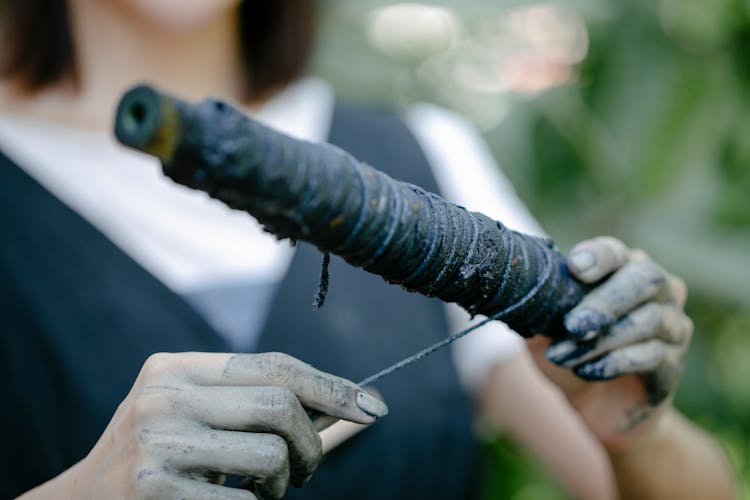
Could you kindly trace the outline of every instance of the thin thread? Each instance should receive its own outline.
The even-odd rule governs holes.
[[[478,323],[456,333],[418,352],[403,359],[360,381],[357,385],[364,386],[370,385],[379,380],[401,369],[422,359],[447,346],[475,330],[516,310],[525,304],[535,296],[551,275],[552,265],[546,253],[543,253],[544,263],[544,268],[542,273],[538,277],[535,284],[524,297],[508,307],[486,318]],[[510,266],[507,266],[505,270],[504,275],[508,272]],[[512,253],[514,247],[511,245],[509,249]]]
[[[414,354],[360,381],[358,385],[363,386],[367,386],[400,369],[430,355],[436,351],[449,345],[462,337],[475,330],[496,319],[505,311],[501,312],[486,318],[478,323],[456,333],[430,346],[425,349]]]
[[[546,282],[551,275],[552,271],[552,266],[547,253],[541,253],[542,257],[544,260],[544,271],[537,279],[537,281],[534,286],[525,296],[496,315],[498,317],[515,311],[524,306],[533,299]]]
[[[323,307],[327,296],[329,285],[329,275],[330,253],[326,252],[323,255],[318,289],[314,297],[313,304],[313,310],[317,310]]]

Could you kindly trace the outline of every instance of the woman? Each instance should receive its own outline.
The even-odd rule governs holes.
[[[143,79],[192,100],[211,94],[238,101],[267,121],[308,140],[330,140],[397,177],[434,189],[530,232],[537,229],[520,204],[500,204],[503,179],[494,178],[475,136],[457,121],[429,107],[411,111],[407,125],[392,115],[336,106],[323,83],[297,79],[304,66],[311,35],[312,6],[309,2],[86,0],[6,3],[3,33],[2,143],[2,237],[8,242],[0,263],[4,285],[3,392],[15,404],[0,416],[12,439],[2,454],[2,468],[11,475],[2,494],[14,495],[56,476],[28,494],[32,497],[252,497],[247,491],[207,482],[219,473],[252,477],[251,489],[263,497],[282,496],[288,480],[297,485],[307,481],[321,457],[320,443],[304,408],[366,424],[386,413],[382,403],[346,380],[322,373],[284,354],[231,355],[210,353],[283,351],[332,373],[356,379],[436,340],[466,320],[438,303],[382,286],[378,280],[335,263],[330,301],[320,314],[306,314],[318,263],[316,253],[304,246],[295,252],[262,234],[248,219],[160,181],[151,162],[113,146],[102,132],[109,129],[114,104],[124,88]],[[549,356],[586,379],[619,378],[605,383],[589,383],[539,361],[549,378],[561,385],[586,425],[539,373],[519,342],[498,324],[456,346],[456,364],[445,351],[402,374],[378,385],[392,414],[336,450],[306,487],[289,493],[314,497],[464,497],[470,494],[475,463],[467,386],[476,393],[485,417],[519,436],[545,459],[578,496],[603,498],[635,486],[650,494],[710,490],[714,497],[732,489],[722,457],[710,440],[677,416],[668,404],[691,329],[681,310],[685,288],[642,255],[609,238],[585,242],[571,255],[571,270],[592,284],[611,274],[568,318],[567,328],[587,342],[567,341],[550,348]],[[475,188],[494,186],[486,197],[469,200],[450,176],[457,167],[482,170]],[[686,455],[680,469],[663,459],[677,453]],[[449,161],[450,150],[466,152],[461,166]],[[148,356],[160,351],[201,353]],[[677,473],[694,469],[689,481]]]

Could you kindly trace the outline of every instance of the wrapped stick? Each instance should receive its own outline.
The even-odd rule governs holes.
[[[130,90],[120,101],[115,122],[115,134],[123,144],[159,157],[165,174],[176,182],[203,191],[231,207],[251,214],[271,233],[280,238],[307,241],[356,265],[408,290],[459,304],[472,314],[496,316],[525,337],[540,333],[552,337],[563,335],[562,316],[580,301],[586,289],[568,273],[565,259],[548,240],[519,233],[482,214],[469,211],[419,187],[392,179],[334,146],[296,140],[264,126],[228,104],[210,99],[192,105],[144,85]]]

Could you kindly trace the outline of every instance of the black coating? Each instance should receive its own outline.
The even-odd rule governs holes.
[[[471,212],[417,186],[397,181],[333,146],[292,139],[261,124],[223,102],[210,99],[192,105],[142,86],[125,95],[116,118],[117,137],[124,143],[151,152],[141,130],[132,132],[136,142],[119,123],[132,121],[131,110],[123,103],[132,102],[176,110],[177,119],[164,120],[156,130],[149,130],[155,137],[176,136],[174,150],[168,155],[158,150],[165,174],[180,184],[204,191],[233,208],[246,211],[260,221],[266,230],[279,238],[310,241],[322,251],[337,254],[353,265],[361,267],[411,291],[457,303],[471,313],[497,317],[525,337],[539,333],[556,338],[564,335],[562,316],[580,301],[586,288],[569,274],[564,256],[555,250],[551,241],[509,230],[499,222],[477,212]],[[136,99],[139,93],[148,93],[149,99]]]

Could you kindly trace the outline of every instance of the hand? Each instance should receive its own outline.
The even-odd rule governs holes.
[[[650,429],[669,404],[682,370],[682,360],[689,344],[693,328],[692,323],[682,310],[686,299],[686,287],[682,281],[666,272],[641,251],[628,249],[622,242],[610,237],[601,237],[579,243],[570,253],[569,267],[574,276],[586,283],[597,284],[576,307],[565,316],[565,325],[571,336],[548,345],[546,359],[572,371],[585,382],[566,380],[562,383],[571,402],[581,414],[591,430],[610,449],[626,446]]]
[[[250,488],[262,498],[280,498],[284,493],[289,482],[298,487],[309,478],[321,459],[321,440],[305,409],[367,425],[387,413],[387,406],[351,382],[319,371],[287,355],[277,353],[241,355],[198,353],[154,354],[145,363],[130,393],[122,403],[94,449],[76,468],[76,498],[256,498],[252,492],[221,486],[225,473],[250,477]]]

